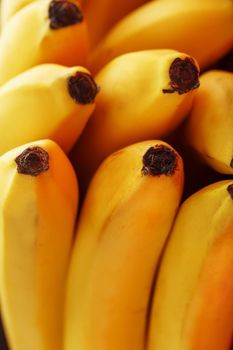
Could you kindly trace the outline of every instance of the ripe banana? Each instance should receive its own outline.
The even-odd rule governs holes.
[[[233,73],[217,70],[207,72],[201,76],[201,86],[194,98],[193,106],[190,117],[187,120],[185,130],[187,142],[199,153],[202,159],[214,169],[222,173],[229,174],[233,174],[233,141],[232,137],[233,131],[233,105],[232,101],[233,91]]]
[[[86,25],[81,11],[77,2],[72,0],[40,0],[32,3],[25,7],[11,18],[2,33],[0,40],[0,72],[0,84],[4,83],[11,78],[28,69],[39,64],[46,63],[55,63],[68,66],[81,65],[85,65],[88,52],[88,42]]]
[[[132,143],[154,138],[162,138],[178,126],[190,110],[195,88],[199,87],[199,69],[197,63],[188,55],[172,50],[152,50],[126,54],[114,60],[101,71],[95,78],[102,88],[96,100],[96,108],[88,123],[80,140],[72,153],[72,157],[79,170],[80,180],[82,185],[88,181],[102,160],[113,152]]]
[[[144,3],[149,0],[98,0],[100,1],[93,0],[89,0],[84,2],[84,6],[83,11],[87,22],[90,39],[90,43],[93,48],[111,27],[123,17]]]
[[[1,26],[4,27],[9,19],[10,18],[17,12],[22,8],[27,5],[38,0],[1,0]]]
[[[1,310],[9,344],[11,350],[62,350],[62,336],[64,297],[64,288],[72,241],[78,200],[78,192],[76,176],[70,163],[60,148],[53,142],[49,140],[41,140],[21,146],[12,150],[0,157],[0,187],[1,191],[0,204],[0,288]]]
[[[82,131],[95,106],[94,101],[98,88],[95,82],[87,70],[81,67],[74,67],[70,68],[58,65],[50,64],[35,67],[19,75],[0,88],[0,154],[4,153],[12,148],[28,142],[43,138],[49,138],[55,141],[67,152],[69,151]]]
[[[233,280],[230,275],[233,268],[233,187],[232,180],[218,182],[206,187],[193,195],[183,203],[178,214],[165,251],[155,288],[150,327],[148,350],[230,350],[233,331]]]
[[[169,232],[182,195],[183,179],[183,167],[181,157],[167,144],[160,141],[146,141],[129,146],[119,151],[110,156],[101,166],[97,172],[91,184],[83,206],[77,232],[77,239],[74,247],[68,279],[67,300],[65,314],[65,350],[111,350],[140,350],[144,349],[146,327],[150,296],[154,276],[161,252]]]
[[[1,0],[1,23],[4,27],[7,22],[14,14],[20,10],[25,6],[33,2],[38,1],[36,0]],[[82,0],[78,0],[78,3],[81,4],[82,2]]]
[[[233,37],[233,4],[232,0],[211,1],[200,1],[192,0],[188,1],[168,0],[156,0],[144,5],[127,16],[114,27],[96,49],[93,54],[91,60],[91,71],[96,72],[113,58],[127,52],[149,49],[168,48],[175,49],[188,54],[196,58],[202,68],[207,66],[219,59],[232,47]]]

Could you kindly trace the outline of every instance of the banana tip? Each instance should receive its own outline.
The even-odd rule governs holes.
[[[29,175],[33,176],[37,176],[46,171],[49,169],[49,156],[48,154],[45,150],[40,147],[30,147],[26,149],[20,154],[20,155],[15,158],[15,161],[17,165],[17,172],[21,174]]]
[[[169,85],[172,87],[169,89],[163,89],[163,93],[169,93],[178,92],[178,94],[183,94],[188,92],[199,87],[200,84],[199,79],[199,69],[194,60],[190,57],[187,57],[183,59],[179,58],[176,58],[172,63],[169,69],[169,73],[170,81]]]
[[[83,22],[83,15],[80,9],[77,5],[72,2],[68,0],[51,0],[49,8],[48,15],[50,22],[50,28],[54,30],[54,29],[58,29],[79,23]]]
[[[156,145],[154,146],[149,148],[146,152],[143,157],[143,163],[142,174],[145,175],[157,176],[162,175],[173,175],[177,167],[177,155],[174,151],[174,150],[164,145]]]
[[[84,105],[93,103],[95,100],[95,98],[100,89],[90,74],[82,72],[77,72],[75,75],[68,78],[68,89],[70,96],[74,99],[76,103],[79,103]]]

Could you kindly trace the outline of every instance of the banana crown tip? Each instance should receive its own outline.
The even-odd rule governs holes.
[[[24,150],[20,155],[15,158],[15,161],[17,165],[17,172],[20,174],[28,175],[33,176],[37,176],[44,172],[46,172],[49,168],[49,156],[47,152],[42,148],[37,146],[33,147],[30,147]]]
[[[162,175],[169,175],[167,176],[173,175],[177,167],[177,155],[173,149],[168,147],[169,146],[161,145],[156,145],[149,148],[144,155],[142,160],[143,162],[142,174],[145,175],[157,176]]]
[[[233,200],[233,183],[231,184],[227,187],[227,190]]]
[[[58,29],[79,23],[83,22],[83,15],[80,9],[76,4],[71,1],[67,0],[52,0],[50,3],[48,12],[48,16],[50,21],[50,28],[53,29]]]
[[[75,75],[68,78],[68,90],[70,95],[74,100],[76,103],[83,104],[89,104],[94,103],[95,99],[96,96],[100,89],[100,88],[96,83],[92,76],[90,74],[83,72],[77,72]]]
[[[185,57],[184,59],[178,58],[175,59],[172,63],[169,69],[169,74],[170,80],[169,85],[172,87],[169,89],[163,89],[163,93],[169,93],[178,92],[178,94],[183,94],[188,92],[199,87],[200,86],[199,77],[199,73],[200,75],[199,69],[195,63],[195,61],[190,57]]]

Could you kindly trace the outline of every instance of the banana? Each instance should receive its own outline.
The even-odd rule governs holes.
[[[98,0],[100,1],[93,0],[89,0],[84,2],[84,6],[83,11],[87,22],[89,33],[90,39],[90,43],[92,47],[96,46],[96,45],[109,29],[123,17],[138,7],[143,4],[148,0],[112,0]]]
[[[77,239],[74,246],[68,278],[65,317],[65,350],[130,350],[143,350],[144,346],[150,295],[155,272],[161,252],[170,229],[181,198],[183,185],[183,167],[181,157],[167,144],[160,141],[145,141],[125,148],[115,153],[105,160],[95,175],[91,184],[82,209],[77,231]]]
[[[88,182],[97,167],[103,159],[115,151],[132,143],[154,138],[162,138],[178,126],[190,110],[195,90],[199,85],[199,68],[197,63],[188,55],[172,50],[152,50],[126,54],[114,60],[94,78],[102,88],[96,100],[96,108],[72,154],[73,159],[79,170],[80,180],[82,185]]]
[[[26,6],[14,15],[3,30],[0,40],[0,83],[1,85],[13,77],[34,66],[44,63],[54,63],[68,66],[85,65],[88,52],[88,38],[86,25],[81,11],[77,2],[73,0],[38,0]]]
[[[82,67],[67,67],[51,64],[45,64],[33,68],[19,75],[0,88],[0,154],[22,144],[44,138],[50,138],[56,142],[67,152],[69,151],[82,131],[95,106],[94,101],[98,88],[92,77],[86,69]]]
[[[4,27],[9,19],[10,18],[17,12],[22,8],[27,5],[33,2],[38,1],[36,0],[1,0],[1,26]]]
[[[215,183],[197,192],[183,203],[178,214],[163,257],[155,288],[153,304],[151,316],[148,346],[148,350],[230,350],[233,331],[233,280],[230,275],[233,268],[233,188],[232,179]]]
[[[62,350],[63,315],[65,284],[67,270],[70,254],[78,201],[78,191],[76,175],[69,161],[61,149],[53,142],[49,140],[41,140],[13,149],[0,157],[0,186],[1,190],[0,205],[0,288],[1,310],[9,344],[11,350]]]
[[[1,0],[1,18],[2,26],[5,26],[8,20],[17,12],[27,5],[38,0]],[[82,0],[78,0],[78,3],[81,4],[82,2]]]
[[[201,86],[194,98],[193,107],[190,115],[186,123],[184,133],[187,141],[198,153],[204,161],[214,169],[221,173],[229,174],[233,174],[233,141],[232,137],[233,131],[233,105],[232,101],[233,91],[233,73],[217,70],[207,72],[201,76]]]
[[[225,53],[231,49],[233,40],[233,4],[232,0],[211,1],[181,0],[156,0],[144,5],[127,16],[116,25],[96,48],[91,58],[91,71],[96,72],[108,62],[115,57],[128,52],[148,49],[169,48],[184,52],[196,58],[202,69],[221,58]]]

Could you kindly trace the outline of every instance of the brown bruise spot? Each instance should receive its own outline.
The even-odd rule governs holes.
[[[83,22],[83,15],[80,9],[77,5],[72,2],[68,0],[54,0],[50,2],[50,4],[48,14],[50,21],[50,28],[53,29],[58,29],[79,23]]]
[[[33,176],[37,176],[44,172],[46,172],[49,168],[49,156],[47,152],[43,149],[40,147],[35,146],[37,147],[30,147],[24,150],[20,155],[15,158],[15,161],[17,165],[17,172],[21,174],[29,175]]]
[[[227,189],[227,190],[233,200],[233,184],[232,184],[228,186]]]
[[[199,87],[200,86],[199,77],[199,70],[193,59],[190,57],[186,57],[185,59],[177,58],[173,61],[170,67],[169,72],[170,81],[169,84],[171,87],[171,89],[162,89],[163,93],[173,93],[177,91],[179,95],[180,94],[183,94],[188,92]]]
[[[173,175],[177,167],[177,155],[174,151],[174,150],[166,146],[162,145],[156,145],[154,146],[149,148],[143,157],[143,163],[142,174],[145,175],[157,176],[162,175],[169,175],[167,176]]]
[[[68,90],[70,95],[75,101],[77,103],[85,105],[86,104],[90,104],[94,103],[95,98],[100,89],[90,74],[82,72],[77,72],[75,75],[68,78]]]

